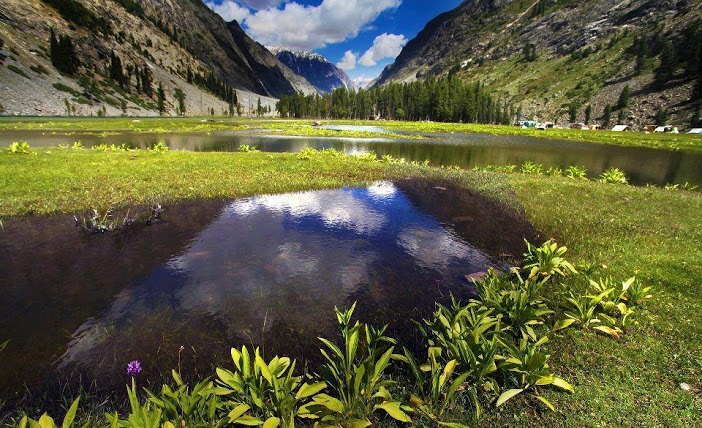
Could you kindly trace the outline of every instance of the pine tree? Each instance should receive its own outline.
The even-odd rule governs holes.
[[[586,109],[585,110],[585,124],[589,125],[590,123],[592,111],[592,109],[591,105],[587,105]]]
[[[603,118],[603,124],[605,128],[609,128],[611,123],[611,118],[612,108],[610,104],[607,104],[604,109]]]
[[[659,107],[655,115],[655,123],[657,126],[661,126],[666,125],[666,123],[668,119],[668,111],[663,106]]]
[[[185,95],[183,91],[179,88],[175,88],[174,93],[174,97],[178,102],[177,114],[180,116],[184,115],[186,111],[185,100]]]
[[[654,83],[657,88],[663,88],[672,78],[677,66],[675,48],[673,44],[666,40],[663,44],[662,50],[660,56],[660,65],[655,71],[655,78]]]
[[[75,51],[71,39],[67,36],[62,35],[57,39],[52,28],[50,31],[50,55],[53,66],[59,71],[69,75],[74,75],[80,66],[80,62]]]
[[[571,104],[568,111],[569,117],[569,122],[572,123],[576,122],[577,116],[578,108],[577,104],[573,103],[574,104]]]
[[[630,86],[627,84],[622,91],[618,100],[616,108],[619,109],[623,109],[627,107],[629,103],[630,95]]]
[[[624,110],[619,110],[617,120],[617,124],[624,124],[625,120],[625,115]]]
[[[162,86],[161,82],[160,81],[158,86],[157,93],[157,103],[159,114],[162,115],[165,113],[165,92]]]

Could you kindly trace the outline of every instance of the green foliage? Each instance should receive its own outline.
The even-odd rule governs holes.
[[[74,96],[79,96],[80,92],[62,83],[58,82],[53,84],[53,87],[58,90],[72,94]]]
[[[72,41],[70,37],[66,35],[62,35],[57,39],[53,29],[50,30],[50,56],[53,66],[58,70],[68,75],[75,75],[80,67],[80,63]],[[51,0],[55,2],[59,0]],[[74,0],[70,0],[69,3]]]
[[[280,426],[286,428],[295,427],[295,417],[302,417],[316,419],[317,415],[310,411],[308,407],[302,406],[300,402],[326,398],[325,394],[318,394],[327,387],[325,382],[303,383],[302,376],[294,376],[295,362],[286,357],[275,357],[267,364],[261,356],[257,348],[252,356],[245,346],[240,351],[232,347],[231,354],[235,368],[234,372],[221,368],[217,369],[219,388],[216,394],[233,399],[225,405],[226,410],[230,410],[228,414],[229,423],[248,425]],[[243,416],[250,409],[254,416]]]
[[[521,168],[521,172],[525,174],[529,174],[542,175],[542,171],[543,165],[541,164],[537,164],[533,162],[529,161],[527,161],[522,164]]]
[[[494,392],[499,391],[499,386],[495,377],[497,370],[497,361],[502,343],[498,340],[503,331],[501,319],[493,314],[493,310],[483,306],[480,302],[472,301],[464,305],[452,298],[452,306],[448,308],[438,304],[432,318],[417,325],[425,341],[429,347],[435,347],[442,350],[442,355],[445,359],[458,361],[460,370],[468,374],[464,379],[466,383],[463,393],[467,395],[473,405],[475,418],[479,418],[482,413],[481,397],[487,392]],[[421,377],[415,373],[415,378]]]
[[[111,27],[106,18],[97,15],[77,0],[41,0],[45,3],[48,4],[58,11],[61,16],[66,20],[75,24],[94,31],[100,31],[103,35],[108,35],[112,32]]]
[[[176,427],[185,426],[196,428],[219,427],[225,426],[229,418],[222,417],[222,412],[226,405],[220,398],[221,392],[214,385],[212,381],[208,378],[198,383],[191,391],[188,385],[184,384],[179,374],[173,369],[172,376],[176,384],[175,390],[164,383],[161,389],[161,393],[157,395],[146,389],[148,400],[156,411],[161,411],[162,418],[173,423]]]
[[[169,151],[169,148],[163,140],[157,142],[154,146],[148,149],[148,151],[156,153],[164,153]]]
[[[553,176],[562,176],[563,174],[563,170],[559,167],[549,167],[546,171],[546,175]]]
[[[398,358],[394,353],[395,340],[384,335],[386,327],[377,328],[356,322],[351,325],[351,319],[356,306],[355,302],[349,309],[343,310],[334,309],[341,329],[343,344],[341,348],[325,338],[320,338],[326,349],[320,349],[325,361],[320,370],[320,375],[325,382],[338,398],[322,394],[313,397],[313,401],[305,406],[305,411],[319,416],[322,424],[329,425],[341,424],[362,427],[371,425],[371,416],[380,409],[398,421],[408,422],[412,419],[406,414],[407,408],[398,401],[393,399],[387,388],[394,384],[384,372],[391,366],[391,358]]]
[[[555,241],[551,240],[547,241],[539,248],[525,240],[527,247],[527,251],[523,256],[521,267],[522,271],[528,274],[528,279],[542,278],[548,280],[554,277],[558,279],[577,272],[574,266],[563,257],[567,251],[567,247],[558,245]]]
[[[620,94],[616,107],[616,109],[620,110],[625,108],[629,105],[630,95],[630,86],[627,84],[623,89],[621,93]]]
[[[277,110],[283,118],[366,119],[377,115],[383,118],[394,120],[429,120],[443,122],[484,123],[507,124],[511,122],[513,114],[512,106],[498,99],[488,92],[481,82],[465,83],[458,77],[452,76],[445,79],[437,80],[431,79],[402,84],[392,83],[368,90],[350,91],[343,87],[323,96],[298,94],[282,97],[276,105]]]
[[[8,69],[21,76],[28,79],[30,78],[23,70],[13,64],[8,64],[7,67]]]
[[[668,120],[668,118],[669,114],[667,109],[660,105],[656,112],[655,117],[655,123],[657,126],[661,126],[665,125]]]
[[[587,172],[586,168],[582,167],[573,166],[569,166],[564,172],[565,176],[572,179],[587,180]]]
[[[517,166],[515,165],[481,165],[473,167],[473,170],[476,171],[495,172],[510,173],[514,172]]]
[[[554,406],[544,397],[538,393],[540,388],[546,386],[554,386],[573,393],[573,388],[570,384],[561,378],[554,375],[547,362],[551,355],[540,352],[539,348],[549,340],[545,336],[533,342],[523,338],[517,344],[507,341],[502,342],[507,351],[505,355],[506,359],[500,364],[501,368],[516,375],[517,388],[510,389],[502,393],[496,402],[496,407],[500,407],[513,397],[526,392],[547,406],[550,410],[555,411]]]
[[[30,69],[31,70],[38,74],[42,74],[47,75],[49,74],[48,70],[42,65],[40,64],[36,64],[38,65],[32,65],[29,67]]]
[[[59,428],[55,421],[45,412],[38,420],[34,420],[25,416],[20,421],[17,428]],[[69,408],[61,424],[61,428],[71,428],[73,427],[80,399],[79,396],[72,404]],[[86,428],[90,425],[86,423],[82,428]]]
[[[453,359],[443,364],[440,358],[443,350],[438,347],[428,347],[428,360],[426,364],[419,364],[409,350],[404,349],[404,355],[398,358],[408,364],[414,377],[414,385],[419,391],[419,395],[412,394],[409,399],[411,408],[418,414],[436,424],[458,427],[463,425],[450,422],[450,408],[455,405],[456,400],[464,387],[470,372],[463,373],[454,378],[454,373],[458,364],[457,360]]]
[[[10,144],[7,149],[8,153],[13,154],[30,154],[30,147],[28,143],[24,141],[18,141]]]
[[[604,183],[613,184],[628,184],[628,180],[624,172],[616,168],[609,168],[602,173],[600,177],[600,181]]]
[[[111,428],[156,428],[160,427],[165,428],[175,428],[175,425],[170,421],[166,421],[163,410],[151,401],[147,400],[142,404],[140,403],[136,388],[136,382],[133,377],[131,387],[127,385],[127,391],[130,407],[130,412],[126,419],[120,419],[117,413],[105,415],[109,422]]]
[[[252,153],[259,152],[261,151],[256,149],[258,147],[245,144],[241,144],[237,149],[238,152],[248,153]]]
[[[525,280],[516,272],[509,274],[498,274],[492,269],[487,276],[476,282],[482,304],[493,311],[492,313],[502,320],[505,325],[503,332],[510,330],[513,336],[535,341],[537,337],[534,328],[543,324],[546,316],[554,313],[546,304],[541,294],[542,289],[549,278],[534,276]]]

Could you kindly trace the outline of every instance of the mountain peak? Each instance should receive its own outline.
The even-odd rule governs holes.
[[[320,54],[303,50],[294,51],[288,48],[276,47],[267,47],[280,61],[298,75],[306,79],[321,92],[331,92],[337,88],[344,87],[348,89],[354,85],[344,71],[338,68],[331,62]]]

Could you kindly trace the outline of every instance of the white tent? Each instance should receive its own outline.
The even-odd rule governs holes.
[[[619,132],[627,131],[629,128],[629,126],[627,125],[615,125],[612,129],[612,131]]]
[[[693,128],[687,133],[690,134],[702,134],[702,128]]]

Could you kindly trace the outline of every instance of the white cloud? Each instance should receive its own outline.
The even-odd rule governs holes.
[[[324,0],[317,6],[307,6],[294,2],[286,3],[282,9],[272,8],[257,11],[246,18],[247,32],[260,43],[267,45],[283,46],[294,49],[311,50],[323,47],[331,43],[337,43],[356,36],[379,16],[383,12],[397,7],[401,4],[401,0]]]
[[[375,79],[370,77],[364,76],[360,76],[353,79],[352,80],[353,87],[357,89],[366,89],[369,84]]]
[[[243,3],[252,9],[257,10],[265,9],[274,7],[278,7],[282,3],[287,0],[241,0],[238,2]]]
[[[408,40],[404,35],[400,35],[384,33],[376,37],[372,47],[365,52],[358,62],[365,66],[375,66],[379,60],[386,58],[394,58],[398,56],[404,46],[407,44]]]
[[[241,6],[237,3],[231,0],[225,0],[218,4],[213,1],[209,0],[205,4],[216,13],[220,15],[225,21],[229,22],[235,20],[241,24],[251,13],[247,7]]]
[[[342,70],[353,70],[356,66],[356,61],[357,57],[351,50],[347,50],[344,55],[344,56],[340,62],[335,65]]]

